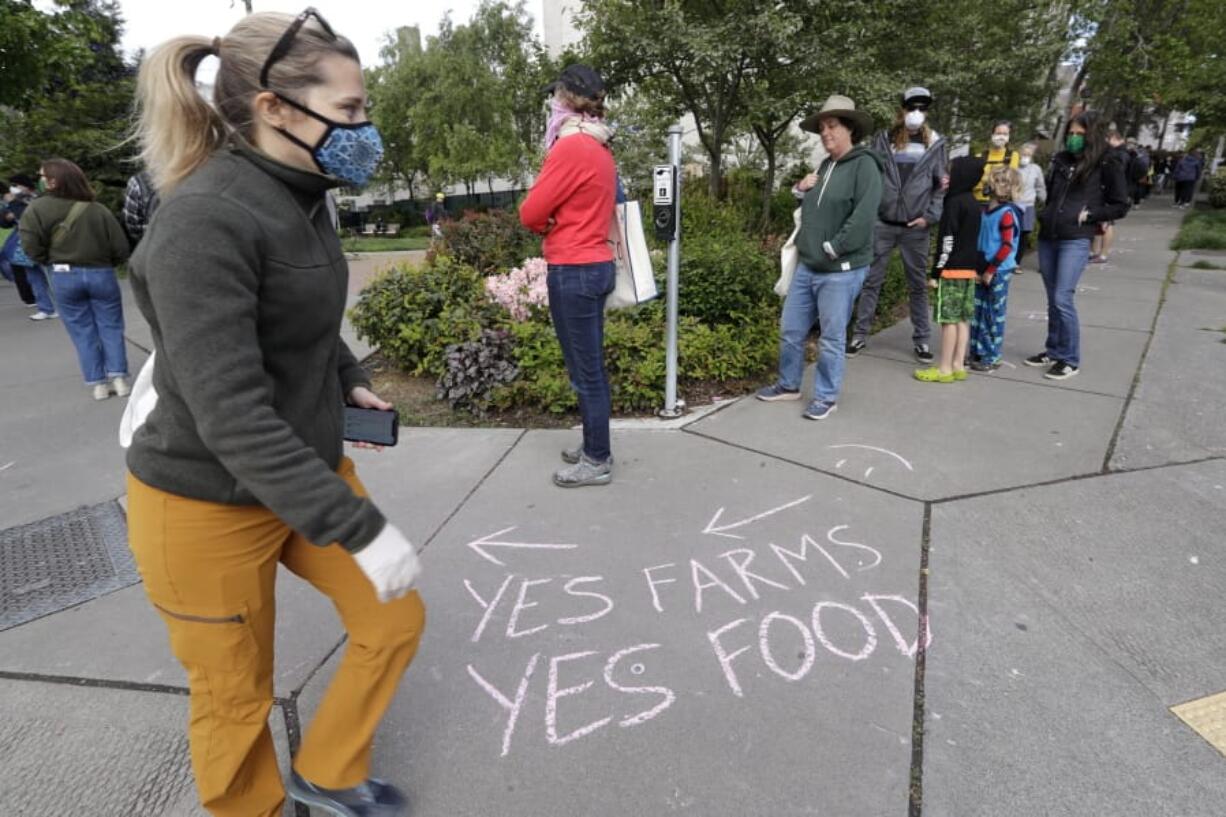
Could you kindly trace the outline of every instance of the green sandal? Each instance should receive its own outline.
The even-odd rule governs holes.
[[[922,382],[945,383],[952,383],[955,379],[955,374],[942,374],[936,366],[931,368],[915,370],[914,378]]]

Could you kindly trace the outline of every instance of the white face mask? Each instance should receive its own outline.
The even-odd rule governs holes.
[[[904,118],[905,126],[910,130],[914,131],[919,129],[925,122],[926,116],[923,111],[916,110],[912,111],[907,111]]]
[[[1027,166],[1031,164],[1032,160],[1030,156],[1021,156],[1019,161],[1021,166]]]
[[[23,188],[15,186],[11,186],[9,189],[9,193],[13,195],[20,195],[24,192]]]
[[[1008,144],[1010,136],[1006,134],[994,134],[991,138],[991,143],[998,148],[1003,148]]]

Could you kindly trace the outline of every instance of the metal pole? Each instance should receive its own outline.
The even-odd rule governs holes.
[[[660,417],[671,418],[679,417],[684,411],[684,402],[677,399],[678,351],[677,326],[678,322],[679,275],[681,234],[681,144],[682,130],[679,124],[669,127],[669,159],[676,182],[674,198],[675,202],[676,234],[669,244],[666,295],[667,326],[666,331],[666,369],[665,404],[660,413]]]

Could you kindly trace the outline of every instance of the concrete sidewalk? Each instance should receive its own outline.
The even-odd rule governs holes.
[[[556,490],[548,480],[573,432],[407,428],[396,450],[353,453],[375,499],[423,550],[429,630],[376,743],[375,772],[412,792],[417,817],[468,815],[903,815],[1113,815],[1211,817],[1226,803],[1226,757],[1205,738],[1226,733],[1226,703],[1197,703],[1226,689],[1226,518],[1226,426],[1220,419],[1226,388],[1221,330],[1226,321],[1226,273],[1178,268],[1166,247],[1182,214],[1150,206],[1123,221],[1113,264],[1089,268],[1082,282],[1083,372],[1057,384],[1019,362],[1042,348],[1046,304],[1037,273],[1015,278],[1003,369],[949,386],[913,381],[909,324],[880,333],[850,366],[838,414],[821,424],[800,419],[801,404],[741,400],[676,430],[617,430],[618,479],[606,490]],[[55,516],[85,504],[94,509],[77,538],[105,540],[108,503],[122,494],[122,459],[113,442],[120,404],[89,402],[61,327],[29,324],[18,307],[0,306],[1,371],[0,476],[0,670],[0,815],[46,815],[86,802],[89,815],[197,815],[186,761],[184,676],[169,654],[163,628],[113,552],[62,552]],[[284,761],[316,707],[344,644],[330,606],[294,577],[282,577],[274,731]],[[92,599],[13,626],[41,598]],[[34,555],[49,542],[44,563],[13,569],[13,554]]]

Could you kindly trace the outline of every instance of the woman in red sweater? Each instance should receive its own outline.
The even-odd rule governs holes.
[[[604,84],[598,73],[585,65],[571,65],[546,90],[551,93],[551,114],[545,140],[547,155],[536,181],[520,208],[520,221],[529,229],[544,236],[543,250],[548,266],[547,282],[550,312],[572,385],[577,392],[583,426],[583,441],[579,447],[562,451],[562,459],[570,465],[554,474],[554,483],[564,488],[608,484],[613,476],[609,426],[611,398],[603,351],[604,303],[615,284],[615,265],[608,237],[615,206],[617,175],[609,143],[611,131],[604,123]]]

